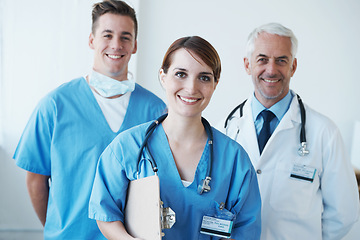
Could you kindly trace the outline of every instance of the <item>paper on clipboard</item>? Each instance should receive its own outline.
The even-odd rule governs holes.
[[[160,192],[159,179],[157,175],[152,176],[143,178],[132,181],[129,184],[127,196],[127,203],[125,209],[125,226],[129,234],[134,237],[140,238],[146,240],[161,240],[162,234],[161,230],[161,226],[160,199]]]

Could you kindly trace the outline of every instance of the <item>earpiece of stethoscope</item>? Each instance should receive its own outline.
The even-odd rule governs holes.
[[[301,146],[298,150],[298,154],[301,156],[304,156],[308,155],[310,151],[307,148],[307,144],[305,130],[306,116],[306,112],[302,100],[298,94],[296,94],[299,103],[301,119],[300,141]],[[225,121],[224,127],[227,131],[228,123],[228,122],[232,120],[234,114],[239,108],[240,115],[240,119],[243,115],[243,109],[244,105],[247,100],[246,100],[232,110],[228,116]],[[237,137],[240,129],[238,127],[238,131],[235,137],[235,141]]]
[[[210,150],[210,158],[209,162],[205,179],[201,180],[199,186],[198,184],[197,192],[200,194],[208,192],[211,190],[210,184],[211,176],[210,178],[211,170],[211,166],[213,158],[213,137],[212,130],[210,125],[206,119],[202,118],[202,122],[209,139],[209,142],[208,142]],[[144,148],[150,158],[145,160],[148,160],[151,164],[152,168],[155,173],[158,171],[156,163],[149,149],[147,148],[146,148],[148,140],[155,129],[167,116],[167,114],[164,114],[156,120],[150,124],[150,125],[146,131],[144,140],[140,148],[138,155],[138,160],[137,179],[139,175],[139,167]]]

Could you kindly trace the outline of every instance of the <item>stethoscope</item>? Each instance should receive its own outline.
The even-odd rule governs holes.
[[[301,156],[305,156],[309,154],[309,150],[307,148],[307,144],[305,130],[306,116],[306,112],[302,100],[298,94],[296,94],[299,104],[301,119],[300,141],[300,147],[298,150],[298,154]],[[230,122],[233,118],[237,118],[234,115],[237,110],[239,110],[240,118],[243,116],[243,107],[247,100],[246,100],[240,104],[235,108],[231,111],[227,118],[226,118],[224,127],[226,130],[226,135],[228,135],[227,130],[228,132],[228,122]],[[234,139],[236,140],[237,137],[241,129],[237,128],[237,131]]]
[[[146,131],[144,140],[139,150],[138,154],[138,158],[137,163],[138,161],[137,172],[137,179],[139,175],[139,167],[141,160],[147,160],[150,162],[152,169],[156,175],[158,170],[157,165],[147,145],[148,142],[150,137],[158,125],[166,118],[168,114],[164,114],[150,124]],[[210,159],[207,170],[206,175],[206,177],[202,180],[198,186],[197,191],[200,194],[208,192],[211,190],[210,184],[211,178],[211,166],[213,159],[213,135],[211,127],[208,121],[204,118],[201,119],[208,137],[209,141],[208,140],[210,155]],[[149,159],[145,158],[142,159],[144,149],[150,158]]]

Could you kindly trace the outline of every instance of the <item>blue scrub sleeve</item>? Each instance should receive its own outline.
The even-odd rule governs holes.
[[[124,212],[127,193],[127,189],[129,181],[125,173],[125,169],[115,155],[110,145],[108,146],[101,156],[98,164],[89,204],[89,218],[106,222],[111,221],[120,221],[124,222]]]
[[[39,174],[50,176],[51,174],[51,160],[50,151],[53,132],[56,116],[56,109],[55,102],[47,97],[42,99],[32,114],[26,126],[15,152],[13,158],[15,159],[18,166],[28,171]]]
[[[239,196],[238,201],[234,206],[232,210],[238,213],[237,217],[232,234],[232,238],[239,239],[260,239],[261,229],[261,199],[258,186],[257,177],[255,172],[252,167],[246,174],[242,183],[241,183]]]

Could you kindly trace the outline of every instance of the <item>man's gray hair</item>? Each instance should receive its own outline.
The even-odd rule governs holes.
[[[296,58],[295,57],[297,52],[298,45],[298,41],[292,30],[289,29],[278,23],[269,23],[264,25],[263,25],[253,30],[250,34],[247,41],[246,50],[247,57],[251,62],[251,56],[254,50],[254,47],[255,41],[258,37],[260,33],[264,33],[273,34],[285,37],[289,37],[291,41],[291,48],[292,60]]]

